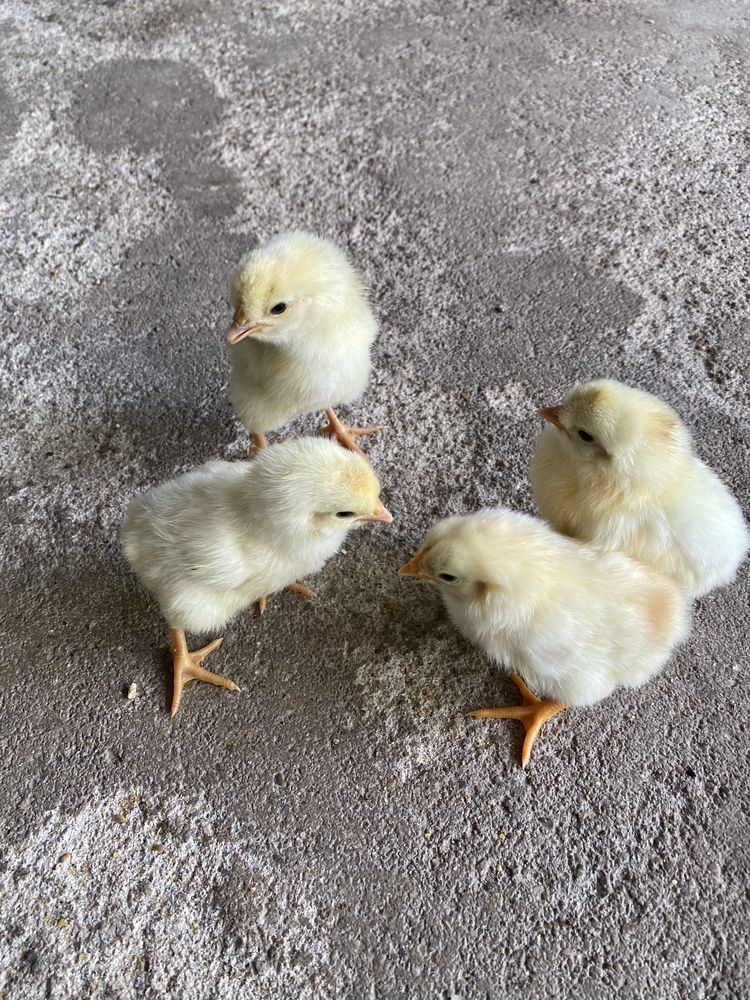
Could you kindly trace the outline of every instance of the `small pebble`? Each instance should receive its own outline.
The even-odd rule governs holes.
[[[126,823],[126,819],[124,815],[120,813],[117,813],[112,816],[113,821],[118,824],[123,825]]]
[[[127,698],[132,701],[136,698],[137,694],[137,684],[134,682],[129,685],[127,693]]]
[[[158,843],[150,845],[150,850],[156,853],[162,853],[165,849],[165,845]]]
[[[70,861],[72,856],[70,852],[65,852],[59,856],[58,861],[59,864],[65,864]]]

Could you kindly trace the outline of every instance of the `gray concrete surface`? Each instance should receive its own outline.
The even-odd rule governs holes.
[[[3,998],[337,999],[634,998],[685,1000],[750,997],[747,577],[698,603],[693,637],[654,684],[551,722],[527,774],[519,768],[520,726],[467,721],[467,709],[513,697],[512,684],[451,631],[434,592],[398,581],[394,571],[436,516],[500,502],[530,510],[527,472],[540,403],[555,401],[576,378],[615,376],[663,394],[693,426],[701,452],[749,505],[748,289],[750,4],[728,0],[556,0],[253,3],[224,0],[6,1],[0,10],[0,220],[2,224],[2,502],[0,988]],[[240,456],[246,441],[227,404],[226,291],[230,263],[257,240],[290,225],[338,238],[365,270],[382,323],[372,387],[351,415],[385,428],[369,448],[397,519],[392,530],[362,531],[314,583],[317,602],[279,595],[261,622],[248,614],[232,623],[213,665],[242,684],[237,696],[199,685],[170,720],[167,638],[153,603],[125,568],[116,532],[132,493],[212,456]]]

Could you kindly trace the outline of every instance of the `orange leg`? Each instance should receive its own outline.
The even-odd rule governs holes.
[[[172,642],[174,681],[171,714],[175,715],[180,706],[184,687],[193,680],[199,680],[235,691],[239,689],[233,681],[204,669],[201,665],[202,661],[223,642],[221,637],[198,650],[192,652],[188,651],[184,631],[170,628],[170,634]]]
[[[316,595],[314,591],[302,584],[294,582],[288,585],[285,589],[298,594],[307,599],[313,599]],[[263,596],[257,600],[257,610],[260,617],[264,615],[267,605],[267,597]]]
[[[564,703],[548,700],[542,700],[535,696],[520,677],[513,675],[513,680],[521,693],[523,701],[520,706],[496,707],[481,709],[468,713],[475,718],[514,719],[522,722],[526,731],[522,752],[522,765],[525,769],[529,762],[533,745],[540,730],[544,723],[567,707]]]
[[[262,433],[253,432],[251,435],[251,443],[249,446],[249,453],[254,456],[261,450],[267,447],[267,441],[266,436]]]
[[[379,426],[373,426],[361,428],[355,427],[347,427],[342,424],[331,407],[326,409],[328,424],[320,430],[321,434],[333,437],[343,446],[352,451],[362,453],[354,438],[374,433],[380,430]]]

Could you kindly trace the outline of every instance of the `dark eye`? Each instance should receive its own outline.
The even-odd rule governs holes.
[[[286,303],[281,302],[274,305],[270,310],[271,314],[277,315],[281,314],[285,312],[287,307]]]
[[[351,511],[340,511],[336,513],[336,517],[341,518],[351,518],[355,516],[355,512]]]
[[[447,573],[440,573],[438,575],[441,580],[451,583],[456,581],[457,577],[454,575]]]
[[[578,429],[577,434],[580,440],[586,443],[591,443],[595,440],[593,436],[583,429]]]

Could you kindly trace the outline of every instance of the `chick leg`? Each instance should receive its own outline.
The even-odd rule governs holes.
[[[521,706],[495,707],[476,710],[468,714],[476,718],[492,718],[515,719],[523,723],[525,730],[525,735],[522,752],[522,767],[526,767],[530,760],[532,747],[543,724],[568,706],[563,703],[550,700],[542,700],[535,696],[520,677],[513,675],[513,679],[521,694],[523,700]]]
[[[199,680],[232,690],[240,690],[233,681],[204,669],[201,665],[203,660],[224,641],[220,637],[197,651],[188,652],[184,631],[170,628],[170,634],[172,642],[174,681],[171,715],[174,716],[179,709],[185,685],[193,680]]]
[[[298,594],[307,599],[311,599],[316,597],[316,593],[304,585],[296,582],[288,585],[285,589]],[[257,611],[260,616],[264,615],[267,605],[267,597],[263,596],[257,600]]]
[[[363,453],[353,438],[377,432],[381,429],[376,425],[362,428],[352,427],[345,427],[338,418],[332,408],[328,407],[325,412],[329,422],[325,427],[320,430],[321,434],[330,436],[336,439],[341,445],[350,450]]]
[[[250,455],[256,455],[261,450],[267,447],[267,441],[266,436],[262,433],[253,432],[251,435],[252,440],[249,449]]]

